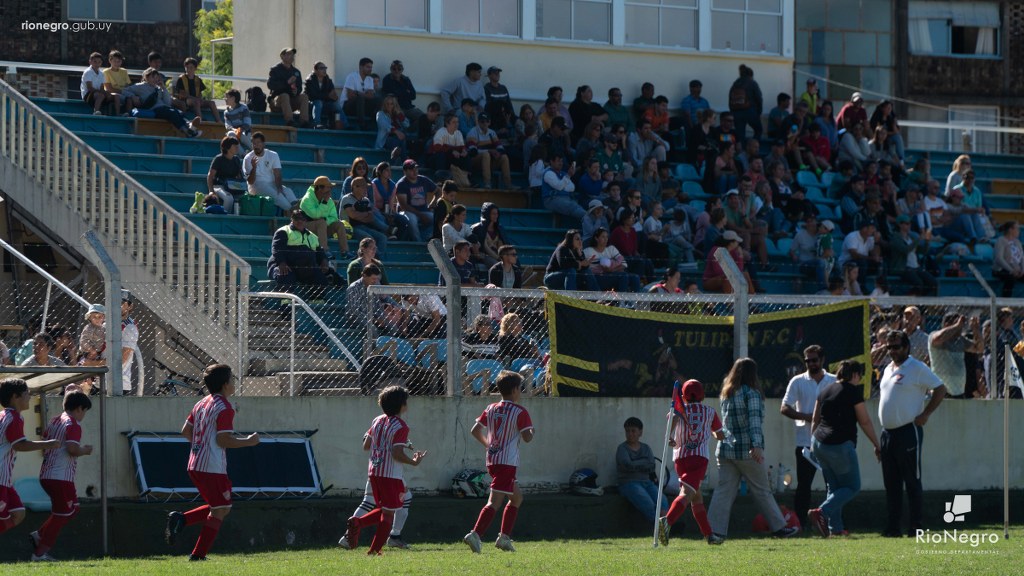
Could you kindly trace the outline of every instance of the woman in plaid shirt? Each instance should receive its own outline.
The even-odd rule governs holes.
[[[749,490],[761,512],[767,520],[773,537],[791,537],[800,530],[788,526],[770,490],[763,452],[764,448],[763,426],[764,402],[757,373],[757,364],[752,358],[741,358],[736,360],[724,381],[720,396],[722,421],[732,439],[731,443],[720,442],[717,447],[718,481],[708,514],[714,537],[724,540],[727,534],[731,509],[742,477],[746,479]]]

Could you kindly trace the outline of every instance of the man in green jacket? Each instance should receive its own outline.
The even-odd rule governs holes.
[[[328,250],[328,238],[337,237],[339,248],[339,256],[343,256],[348,253],[346,229],[338,216],[338,209],[331,197],[331,191],[335,184],[326,176],[318,176],[302,198],[300,202],[300,208],[306,215],[309,220],[306,227],[317,236],[321,248]]]

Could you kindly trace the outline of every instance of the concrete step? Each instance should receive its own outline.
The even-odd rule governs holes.
[[[287,375],[290,368],[290,360],[287,356],[280,358],[260,357],[256,358],[250,357],[249,370],[248,374],[255,376],[275,377],[281,374]],[[349,364],[347,360],[327,357],[320,358],[302,357],[297,357],[295,367],[297,372],[315,372],[319,371],[332,372],[344,372],[349,370]]]
[[[1008,195],[1017,195],[1024,196],[1024,181],[1018,180],[1012,180],[998,179],[991,182],[991,194]]]

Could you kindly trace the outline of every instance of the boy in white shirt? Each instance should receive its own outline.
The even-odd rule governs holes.
[[[104,80],[104,75],[101,69],[103,58],[101,54],[97,52],[93,52],[89,58],[89,66],[83,73],[80,88],[82,100],[94,107],[93,115],[102,115],[101,108],[105,103],[114,99],[114,96],[105,92],[103,88]]]

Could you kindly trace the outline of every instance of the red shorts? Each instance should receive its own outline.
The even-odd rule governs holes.
[[[675,461],[675,467],[681,484],[685,484],[695,490],[699,490],[701,484],[706,475],[708,464],[708,459],[701,456],[689,455]]]
[[[198,471],[190,470],[187,473],[198,490],[200,495],[211,508],[223,508],[232,506],[231,497],[232,485],[229,477],[225,474],[210,473]]]
[[[492,476],[491,490],[494,491],[507,494],[513,494],[515,489],[517,468],[516,466],[497,464],[487,466],[487,472]]]
[[[23,504],[18,494],[13,487],[0,486],[0,520],[6,520],[10,517],[12,512],[25,509]]]
[[[371,476],[369,479],[376,506],[384,510],[397,511],[403,507],[403,497],[405,490],[404,481],[401,479]]]
[[[45,492],[50,496],[51,502],[51,513],[56,516],[72,516],[77,512],[79,505],[75,483],[66,481],[51,479],[40,479],[40,483]]]

